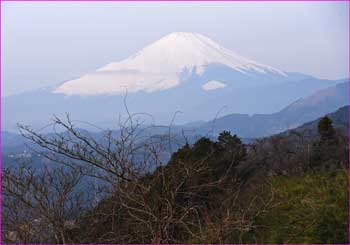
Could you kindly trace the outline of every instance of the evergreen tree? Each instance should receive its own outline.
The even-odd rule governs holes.
[[[228,131],[224,131],[219,134],[218,139],[218,143],[222,150],[227,156],[228,153],[228,159],[233,160],[237,163],[242,160],[246,157],[246,149],[240,138],[235,135],[232,136],[230,132]]]
[[[328,166],[330,164],[335,164],[339,163],[334,159],[338,159],[338,151],[339,145],[336,135],[335,130],[332,124],[332,120],[326,116],[319,121],[318,126],[318,132],[320,139],[314,143],[312,155],[311,162],[312,167]]]
[[[322,141],[328,140],[333,138],[335,134],[335,130],[334,130],[331,119],[329,117],[325,116],[319,121],[318,126],[318,132]]]

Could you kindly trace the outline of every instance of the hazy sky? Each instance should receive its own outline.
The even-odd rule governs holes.
[[[213,2],[192,3],[176,2],[163,3],[157,2],[50,2],[2,2],[2,34],[3,94],[7,95],[57,84],[94,70],[112,61],[117,61],[125,58],[167,34],[176,31],[198,32],[207,36],[226,47],[242,55],[268,65],[287,71],[297,71],[323,78],[335,79],[348,77],[348,44],[349,14],[347,2],[327,3],[323,2],[295,3],[290,2],[278,3],[267,2],[263,3]]]

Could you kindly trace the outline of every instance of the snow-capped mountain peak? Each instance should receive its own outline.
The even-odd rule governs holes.
[[[206,69],[211,64],[221,64],[242,73],[255,73],[270,74],[286,76],[284,72],[274,68],[256,62],[239,55],[231,50],[227,49],[201,34],[184,32],[175,32],[165,36],[157,41],[144,48],[137,53],[122,61],[110,63],[94,72],[83,76],[75,80],[69,81],[57,88],[55,92],[62,93],[69,95],[91,95],[107,93],[113,93],[136,92],[141,91],[150,92],[168,89],[176,86],[181,83],[181,75],[185,70],[189,73],[194,72],[198,75],[202,75]]]

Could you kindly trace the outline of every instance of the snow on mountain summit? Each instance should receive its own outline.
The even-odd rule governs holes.
[[[249,70],[279,72],[277,69],[262,65],[247,59],[219,45],[210,39],[200,34],[194,33],[176,32],[168,35],[148,46],[130,58],[120,62],[111,63],[100,69],[97,71],[112,71],[128,69],[132,69],[144,72],[160,72],[160,67],[162,72],[179,72],[183,69],[186,68],[190,70],[195,67],[197,67],[197,72],[202,73],[207,65],[211,63],[220,63],[243,72]]]
[[[55,92],[70,95],[90,95],[112,93],[136,92],[141,91],[149,92],[158,91],[175,87],[181,83],[181,74],[194,72],[200,76],[210,64],[219,64],[224,65],[241,73],[255,73],[272,74],[286,76],[285,73],[277,69],[264,65],[243,57],[232,51],[221,46],[207,37],[197,33],[175,32],[164,37],[144,48],[134,55],[122,61],[110,63],[94,72],[83,76],[77,79],[66,82],[57,88]]]

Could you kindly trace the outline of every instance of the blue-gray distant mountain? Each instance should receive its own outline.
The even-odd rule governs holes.
[[[348,113],[349,106],[343,106],[349,104],[349,88],[348,81],[319,91],[305,98],[296,101],[277,113],[262,115],[233,114],[218,118],[214,121],[204,122],[195,122],[184,125],[172,126],[170,133],[174,141],[172,150],[175,150],[186,142],[193,143],[197,139],[203,136],[214,137],[218,133],[224,130],[228,130],[242,137],[245,143],[249,139],[262,137],[285,132],[290,129],[294,129],[301,132],[306,131],[310,131],[313,136],[317,136],[317,124],[320,117],[328,114],[332,120],[335,127],[341,130],[347,135],[348,133]],[[1,133],[2,141],[3,160],[8,164],[16,160],[17,156],[23,157],[29,155],[26,152],[25,142],[30,143],[19,135],[14,133],[4,131]],[[153,128],[148,129],[147,134],[156,135],[168,135],[169,131],[168,127],[157,126]],[[88,133],[97,139],[101,138],[103,132],[90,132]],[[34,154],[31,157],[41,158]],[[172,153],[169,150],[168,155]]]
[[[174,122],[178,124],[201,120],[210,120],[223,108],[220,115],[231,113],[259,113],[269,114],[280,110],[300,97],[305,97],[320,89],[325,88],[340,82],[315,78],[311,76],[299,73],[285,71],[253,61],[221,46],[203,35],[192,33],[171,33],[121,62],[113,62],[79,78],[64,82],[57,86],[7,97],[3,98],[3,130],[14,130],[17,123],[29,124],[38,128],[47,124],[52,115],[62,116],[66,113],[70,113],[73,119],[84,121],[95,124],[101,127],[112,127],[116,125],[119,115],[125,115],[124,98],[127,91],[127,98],[126,102],[131,112],[142,112],[151,114],[157,123],[164,124],[169,123],[176,111],[181,111]]]
[[[342,107],[335,111],[331,113],[328,113],[327,116],[331,119],[333,127],[339,132],[343,135],[348,137],[349,135],[349,106],[348,105]],[[317,126],[320,120],[320,118],[317,119],[313,121],[309,122],[308,122],[292,130],[283,133],[283,134],[287,134],[291,132],[291,131],[295,131],[300,133],[307,137],[317,137],[318,135],[318,128]]]
[[[289,129],[295,128],[305,123],[316,119],[328,113],[332,112],[345,105],[349,105],[349,83],[345,82],[319,91],[307,97],[298,100],[276,113],[270,114],[256,114],[251,116],[247,114],[231,114],[203,124],[197,125],[197,132],[203,134],[206,132],[210,132],[214,129],[214,134],[222,131],[223,130],[229,130],[243,138],[253,138],[273,135]]]

